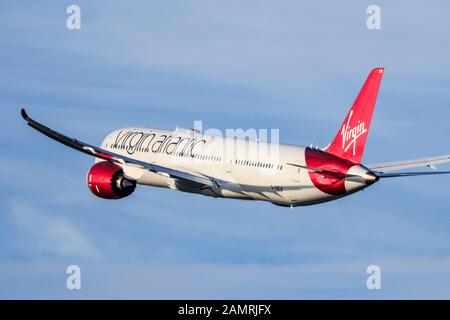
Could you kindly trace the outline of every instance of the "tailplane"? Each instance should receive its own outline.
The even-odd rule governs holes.
[[[356,163],[360,163],[362,158],[366,141],[368,134],[380,84],[384,72],[384,68],[375,68],[370,73],[340,128],[331,144],[327,147],[325,151],[332,154]]]

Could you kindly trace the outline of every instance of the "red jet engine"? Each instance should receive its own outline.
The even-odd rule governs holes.
[[[130,195],[135,189],[136,185],[136,181],[128,179],[124,175],[123,169],[118,165],[108,161],[101,161],[94,164],[87,174],[87,185],[94,195],[106,199],[119,199]]]

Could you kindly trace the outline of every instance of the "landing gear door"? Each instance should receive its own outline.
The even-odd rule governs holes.
[[[236,138],[232,138],[234,139],[227,139],[226,138],[224,147],[225,147],[224,153],[225,169],[227,173],[232,173],[233,167],[233,163],[235,160],[236,152],[235,147],[236,149]]]
[[[234,152],[229,152],[231,153],[227,153],[225,161],[226,168],[226,172],[228,173],[232,173],[233,164],[234,158]]]
[[[295,182],[301,182],[301,168],[292,166],[292,180]]]
[[[294,166],[290,166],[292,181],[297,182],[301,182],[301,173],[302,168]],[[301,162],[300,157],[297,157],[297,160],[294,162],[300,164]]]

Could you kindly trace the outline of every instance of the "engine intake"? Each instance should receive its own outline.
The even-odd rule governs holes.
[[[135,189],[136,185],[136,181],[128,179],[124,176],[123,169],[118,165],[108,161],[101,161],[94,164],[87,174],[87,185],[94,195],[106,199],[119,199],[130,195]]]

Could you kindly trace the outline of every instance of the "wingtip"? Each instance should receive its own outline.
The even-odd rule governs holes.
[[[27,113],[25,109],[26,108],[21,108],[21,115],[25,120],[29,120],[27,119],[29,118]]]

